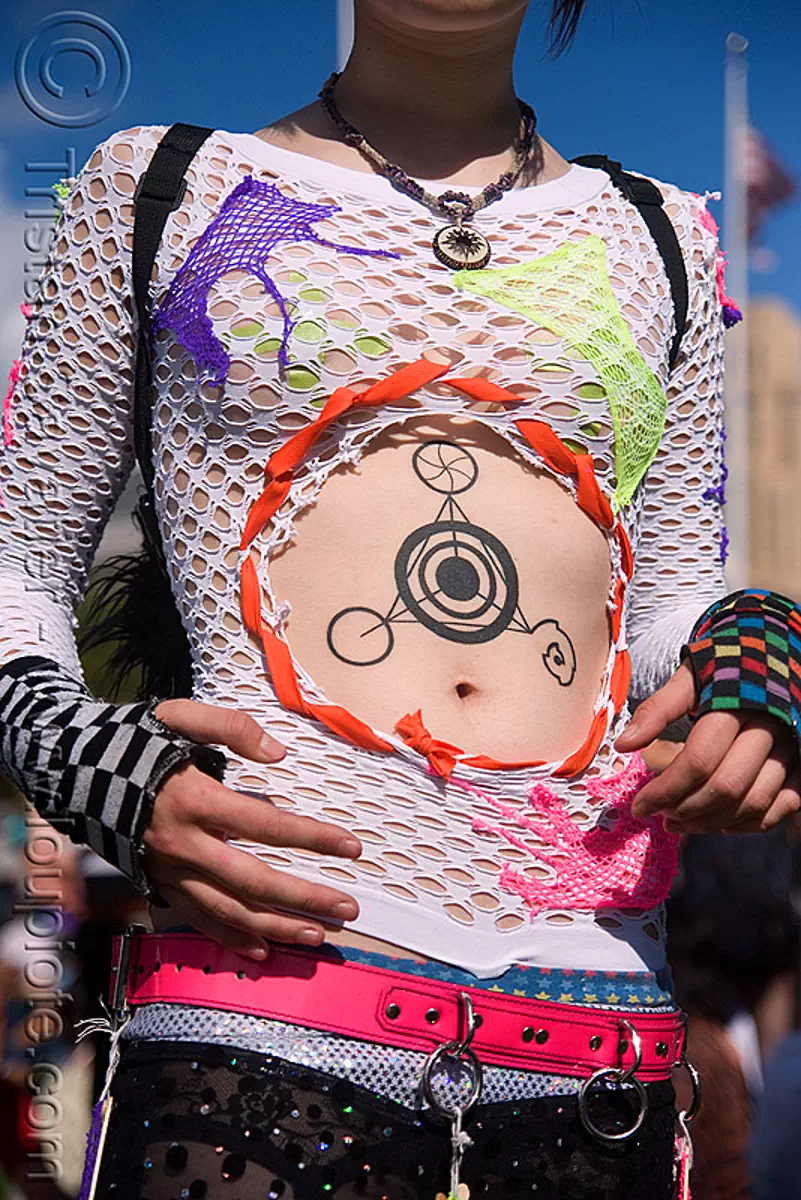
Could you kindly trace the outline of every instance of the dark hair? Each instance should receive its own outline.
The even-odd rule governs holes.
[[[550,51],[555,56],[567,49],[575,36],[578,25],[586,4],[586,0],[554,0],[548,27],[550,35]]]

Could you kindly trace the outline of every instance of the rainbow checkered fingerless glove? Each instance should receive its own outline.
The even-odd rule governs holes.
[[[758,589],[745,589],[732,593],[708,608],[695,624],[688,643],[681,649],[681,661],[689,660],[695,676],[699,697],[695,718],[713,711],[749,709],[770,713],[792,727],[801,746],[801,609],[795,602],[775,592]]]

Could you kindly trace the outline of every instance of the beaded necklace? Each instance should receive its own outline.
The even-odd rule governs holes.
[[[480,269],[487,265],[491,256],[490,242],[483,233],[467,224],[478,211],[498,199],[514,186],[529,158],[536,131],[536,114],[527,103],[518,98],[521,115],[520,133],[514,144],[515,159],[512,167],[474,197],[464,192],[448,190],[437,196],[427,190],[419,183],[409,178],[399,166],[390,162],[367,142],[363,134],[343,117],[336,104],[333,91],[341,72],[333,72],[318,95],[322,106],[347,144],[356,148],[383,174],[410,197],[426,205],[436,213],[445,216],[451,223],[437,230],[432,241],[434,256],[450,269]]]

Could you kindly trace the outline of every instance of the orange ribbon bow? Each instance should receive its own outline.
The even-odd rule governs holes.
[[[414,714],[407,714],[396,723],[395,728],[405,743],[425,757],[436,774],[446,779],[450,777],[456,764],[457,758],[463,754],[462,749],[449,743],[434,738],[424,725],[422,719],[422,712],[419,708]]]

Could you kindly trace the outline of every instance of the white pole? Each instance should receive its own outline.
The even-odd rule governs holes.
[[[337,70],[341,71],[347,62],[352,45],[354,32],[354,0],[337,0],[337,28],[336,33],[337,39],[336,52]]]
[[[748,122],[747,59],[748,40],[733,31],[726,40],[725,91],[725,144],[724,251],[727,257],[727,291],[745,313],[747,306],[748,273],[747,150]],[[727,585],[735,590],[753,583],[750,577],[750,507],[748,334],[746,325],[734,328],[726,337],[724,394],[727,437],[726,448],[729,471],[725,515],[729,538],[729,557],[726,569]]]

